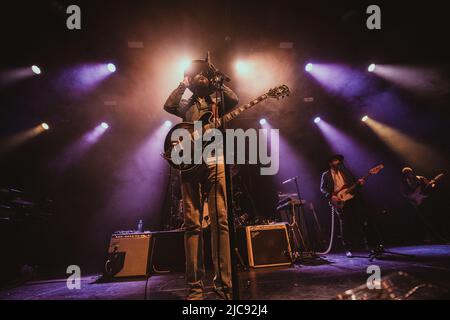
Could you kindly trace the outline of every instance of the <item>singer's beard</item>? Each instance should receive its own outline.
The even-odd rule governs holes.
[[[191,85],[191,90],[196,96],[201,97],[205,97],[209,95],[210,95],[210,89],[209,84],[203,83],[195,83]]]

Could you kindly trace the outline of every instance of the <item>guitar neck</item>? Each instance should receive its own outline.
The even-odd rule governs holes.
[[[232,120],[237,117],[243,112],[248,109],[265,100],[268,98],[268,94],[264,94],[255,99],[248,103],[239,107],[224,115],[221,119],[222,122],[227,122]]]
[[[349,189],[351,191],[352,191],[357,188],[358,184],[357,182],[353,184]],[[371,176],[373,175],[370,173],[368,173],[368,174],[360,178],[361,179],[366,180]]]

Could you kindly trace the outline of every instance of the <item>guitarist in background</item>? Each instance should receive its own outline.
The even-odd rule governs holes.
[[[220,298],[228,300],[231,298],[231,273],[229,231],[227,216],[225,173],[225,165],[220,161],[208,164],[204,164],[195,171],[181,174],[181,186],[184,209],[184,222],[183,227],[185,231],[184,237],[186,260],[186,278],[189,288],[188,300],[203,300],[203,277],[205,271],[203,257],[203,237],[202,230],[204,194],[207,195],[209,206],[209,214],[211,222],[212,256],[215,274],[214,281],[214,290]],[[164,106],[164,110],[179,117],[188,122],[193,122],[200,119],[203,114],[210,111],[217,117],[221,116],[218,112],[220,102],[210,96],[215,92],[210,82],[214,74],[214,68],[207,60],[194,60],[190,67],[185,73],[185,78],[169,96]],[[238,99],[235,93],[224,85],[225,112],[237,106]],[[194,93],[188,100],[181,99],[187,87]]]
[[[435,178],[431,179],[421,176],[416,175],[412,168],[406,167],[402,169],[403,178],[401,182],[401,193],[409,202],[415,206],[419,206],[423,203],[425,199],[431,196],[432,192],[436,189],[437,183],[444,175],[443,173],[439,174]]]
[[[352,250],[353,250],[358,238],[358,234],[362,234],[364,242],[368,250],[367,235],[367,230],[368,224],[361,208],[361,200],[356,192],[353,199],[346,201],[343,209],[339,210],[337,215],[340,223],[340,234],[343,245],[346,251],[346,255],[349,259],[353,257]],[[350,172],[344,165],[344,156],[340,155],[333,155],[328,159],[329,169],[322,174],[321,183],[321,191],[330,203],[339,202],[336,193],[346,185],[349,186],[355,183],[361,186],[365,183],[365,179],[360,179],[356,180]]]
[[[425,237],[427,242],[434,238],[439,241],[448,242],[436,229],[437,229],[431,221],[435,211],[440,211],[435,207],[434,200],[432,197],[433,193],[436,191],[438,182],[445,176],[441,173],[432,179],[417,175],[412,168],[408,167],[402,168],[402,177],[400,185],[400,191],[403,197],[415,208],[424,227]]]

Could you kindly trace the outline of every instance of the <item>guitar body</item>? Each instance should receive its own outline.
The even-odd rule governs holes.
[[[417,207],[421,205],[424,201],[426,198],[430,197],[430,196],[435,189],[436,188],[436,184],[444,177],[444,173],[442,173],[438,175],[433,179],[429,181],[424,185],[421,185],[416,188],[413,192],[409,194],[404,196],[411,204]]]
[[[333,194],[335,196],[339,199],[336,201],[330,200],[330,206],[334,209],[336,213],[341,214],[346,202],[354,198],[356,190],[361,185],[357,182],[351,186],[344,185],[342,188]],[[370,176],[378,174],[385,166],[381,164],[370,169],[368,174],[359,180],[367,180]]]
[[[424,188],[421,186],[419,186],[416,190],[407,197],[409,202],[413,205],[416,206],[420,206],[423,202],[425,199],[429,197],[429,194],[424,193]]]
[[[346,202],[354,198],[355,196],[351,189],[347,186],[343,186],[339,191],[334,194],[339,200],[337,201],[332,201],[330,202],[333,207],[339,212],[344,208]]]
[[[195,164],[194,161],[190,164],[183,163],[179,164],[175,163],[172,159],[172,152],[175,148],[179,148],[176,151],[182,158],[183,152],[180,141],[172,141],[172,136],[173,132],[179,129],[187,130],[190,134],[190,147],[193,153],[194,147],[194,143],[197,138],[202,138],[202,135],[197,136],[195,132],[194,123],[190,122],[183,122],[176,125],[170,130],[165,139],[164,146],[165,151],[162,155],[168,162],[170,165],[172,167],[183,172],[191,171],[195,169],[201,165],[199,164]],[[202,122],[204,127],[207,124],[213,124],[213,116],[212,112],[206,112],[198,121]],[[204,147],[211,143],[211,141],[203,142],[202,140],[202,151]]]

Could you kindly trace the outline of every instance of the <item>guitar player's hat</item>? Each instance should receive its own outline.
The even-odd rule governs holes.
[[[204,60],[193,60],[185,71],[184,74],[186,76],[193,77],[198,74],[202,74],[210,80],[211,80],[214,75],[214,68],[211,63],[210,60],[210,55],[209,51],[208,51]]]
[[[409,174],[414,172],[412,168],[408,167],[404,167],[402,170],[402,173],[405,174]]]
[[[335,160],[340,160],[338,161],[343,162],[345,158],[344,157],[344,156],[339,154],[335,154],[331,156],[328,159],[328,163],[330,163]]]

